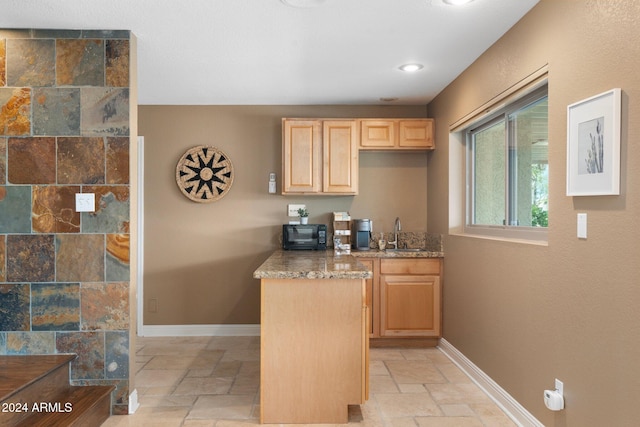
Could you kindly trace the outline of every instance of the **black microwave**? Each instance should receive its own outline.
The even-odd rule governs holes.
[[[324,224],[284,224],[282,237],[283,247],[284,250],[326,250],[327,230],[327,226]]]

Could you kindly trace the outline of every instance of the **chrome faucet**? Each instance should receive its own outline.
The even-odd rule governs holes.
[[[390,242],[388,242],[389,245],[393,244],[396,250],[397,248],[398,250],[398,232],[402,230],[400,219],[398,216],[395,220],[394,229],[394,241]]]

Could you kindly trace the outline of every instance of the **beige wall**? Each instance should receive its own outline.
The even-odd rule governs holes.
[[[450,164],[448,126],[548,62],[549,66],[549,159],[550,169],[549,246],[538,246],[451,236],[445,238],[444,337],[547,426],[632,426],[640,420],[640,320],[639,307],[640,211],[640,146],[636,143],[640,136],[640,1],[574,1],[542,0],[537,6],[445,90],[428,106],[430,115],[436,119],[437,149],[428,160],[429,232],[448,233],[449,174],[459,171],[459,164]],[[565,197],[567,105],[616,87],[622,88],[621,196]],[[544,407],[542,395],[545,388],[553,388],[555,378],[564,381],[566,410],[555,414]],[[576,213],[588,213],[588,240],[576,239]]]
[[[305,203],[310,211],[310,222],[330,224],[332,211],[350,211],[353,218],[372,218],[375,231],[391,231],[395,217],[401,216],[404,231],[426,231],[427,153],[392,153],[372,152],[360,153],[360,192],[359,196],[295,197],[267,194],[268,173],[277,172],[279,194],[281,187],[281,117],[426,117],[426,107],[284,106],[140,106],[139,111],[139,134],[145,137],[145,194],[144,325],[223,324],[259,324],[259,281],[252,278],[252,273],[279,244],[280,225],[288,221],[286,210],[287,203]],[[192,202],[182,195],[175,182],[175,164],[188,148],[200,144],[216,146],[229,155],[233,163],[235,176],[230,192],[217,202],[202,204]],[[158,310],[155,314],[148,311],[150,299],[157,299]]]

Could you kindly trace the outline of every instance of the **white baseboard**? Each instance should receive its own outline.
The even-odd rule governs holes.
[[[522,427],[544,427],[544,425],[540,422],[510,395],[486,374],[451,344],[442,338],[439,343],[438,348],[469,376],[479,387],[485,391],[492,400],[517,424]]]
[[[260,336],[260,324],[231,325],[198,325],[143,325],[142,329],[139,333],[139,336],[148,337],[179,336]]]

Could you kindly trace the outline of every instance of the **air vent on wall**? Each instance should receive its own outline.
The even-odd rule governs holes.
[[[327,0],[281,0],[282,3],[286,5],[291,7],[302,8],[309,8],[322,6]]]

